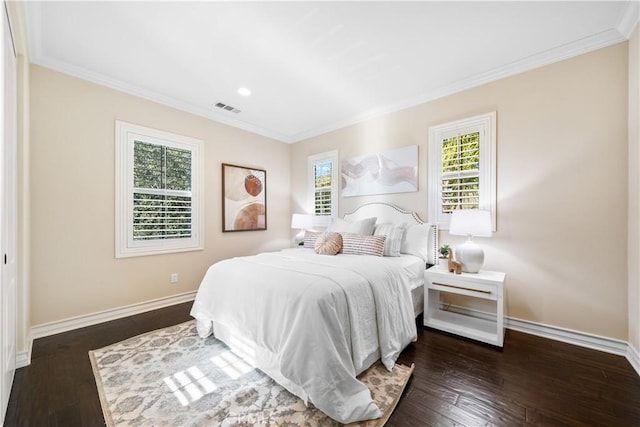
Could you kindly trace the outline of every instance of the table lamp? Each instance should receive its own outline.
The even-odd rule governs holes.
[[[472,236],[481,237],[491,237],[492,233],[492,224],[490,212],[486,210],[470,209],[453,210],[449,230],[449,234],[454,235],[466,235],[468,239],[466,242],[456,247],[454,251],[456,261],[462,264],[462,271],[469,273],[478,273],[484,262],[484,251],[479,245],[472,241]]]
[[[313,227],[313,216],[306,214],[292,214],[291,227],[293,229],[297,229],[302,230],[295,236],[294,243],[296,246],[303,240],[304,236],[304,230]]]

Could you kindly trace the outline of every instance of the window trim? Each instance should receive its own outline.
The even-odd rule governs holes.
[[[479,201],[479,209],[489,210],[491,214],[493,231],[496,232],[496,190],[497,186],[496,175],[496,111],[429,127],[429,159],[428,163],[429,171],[429,222],[437,224],[440,229],[448,230],[451,214],[442,213],[442,140],[460,133],[469,133],[475,130],[480,130]]]
[[[338,203],[339,191],[338,187],[339,177],[339,159],[338,150],[334,150],[326,152],[320,153],[308,157],[308,209],[313,218],[313,227],[326,227],[332,219],[338,216]],[[332,172],[332,179],[331,192],[332,196],[331,203],[331,215],[325,216],[318,216],[314,215],[315,209],[315,179],[314,168],[315,164],[328,160],[333,163]]]
[[[202,140],[158,130],[117,120],[115,124],[116,166],[115,164],[115,258],[122,258],[194,251],[204,249],[204,182],[203,178],[204,144]],[[192,151],[191,193],[192,201],[192,210],[191,214],[192,234],[191,238],[133,241],[133,188],[134,144],[136,140]]]

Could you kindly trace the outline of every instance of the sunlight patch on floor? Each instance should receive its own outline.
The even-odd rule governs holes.
[[[205,395],[214,391],[218,388],[212,381],[205,376],[199,368],[192,366],[186,370],[177,372],[170,377],[164,378],[164,381],[182,406],[186,406],[190,403],[199,400]]]
[[[227,351],[217,356],[216,356],[211,359],[215,366],[221,369],[229,377],[234,380],[253,370],[253,367],[248,364],[242,359],[229,351]]]
[[[256,351],[255,344],[251,341],[234,335],[230,337],[229,347],[237,354],[247,363],[255,367],[256,363]]]

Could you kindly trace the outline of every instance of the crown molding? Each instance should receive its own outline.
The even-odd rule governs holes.
[[[204,108],[157,92],[152,90],[148,90],[89,70],[47,57],[34,57],[32,59],[32,63],[43,67],[122,92],[160,104],[223,124],[276,140],[280,142],[290,142],[287,136],[271,130],[252,125],[242,121],[228,117],[224,113],[219,113],[210,109]]]
[[[640,0],[629,0],[626,5],[624,11],[623,11],[616,27],[619,32],[628,40],[638,24],[640,17]]]
[[[29,42],[29,49],[31,56],[31,63],[109,88],[145,99],[226,125],[270,138],[282,142],[292,142],[288,136],[274,131],[249,124],[229,117],[224,114],[199,106],[150,90],[145,89],[135,85],[129,84],[102,74],[91,71],[47,56],[43,54],[42,19],[42,2],[28,2],[24,5],[27,9],[26,19]]]
[[[130,84],[43,55],[41,27],[42,19],[42,5],[38,2],[27,2],[27,21],[31,61],[35,64],[173,108],[223,124],[286,143],[296,143],[320,135],[422,104],[498,80],[548,65],[627,40],[637,25],[640,6],[639,0],[628,0],[615,28],[575,41],[470,77],[446,86],[397,103],[378,107],[352,117],[317,128],[291,135],[260,127],[229,117],[223,112],[219,112]]]
[[[617,30],[611,29],[537,54],[476,75],[403,102],[375,109],[349,119],[329,125],[325,127],[294,135],[293,139],[297,142],[353,125],[378,117],[422,104],[495,81],[568,59],[625,41],[627,38]]]
[[[11,29],[11,33],[14,41],[14,45],[18,54],[28,58],[30,57],[26,21],[26,15],[23,2],[13,1],[5,1],[4,3],[9,20]]]

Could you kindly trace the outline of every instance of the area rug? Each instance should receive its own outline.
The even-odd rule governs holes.
[[[198,337],[194,320],[175,326],[154,331],[89,353],[107,426],[187,426],[191,427],[232,426],[335,426],[340,425],[312,406],[308,406],[260,371],[251,367],[232,353],[224,343],[212,337],[202,339]],[[384,414],[382,418],[354,424],[354,426],[377,427],[384,425],[395,407],[414,369],[397,364],[390,373],[379,362],[358,377],[369,388],[376,403]]]

